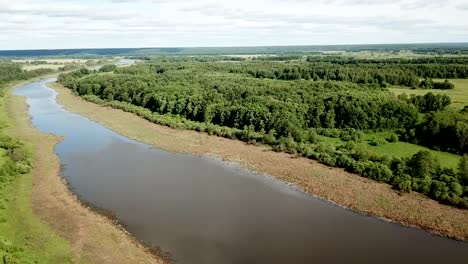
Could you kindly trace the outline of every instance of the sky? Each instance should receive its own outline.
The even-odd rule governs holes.
[[[0,50],[23,49],[93,48],[170,47],[309,45],[406,43],[461,42],[468,42],[468,0],[232,0],[228,1],[218,0],[66,0],[0,0]]]

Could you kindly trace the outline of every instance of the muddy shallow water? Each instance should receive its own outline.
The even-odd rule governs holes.
[[[422,230],[407,227],[358,214],[305,194],[270,177],[256,174],[209,157],[170,153],[124,137],[99,124],[78,115],[65,111],[55,100],[55,91],[45,86],[48,79],[31,83],[16,89],[15,93],[26,97],[33,125],[42,131],[65,137],[55,148],[64,167],[63,174],[72,190],[84,201],[110,212],[137,238],[170,253],[178,263],[220,264],[225,263],[433,263],[465,262],[468,258],[468,244],[434,236]]]

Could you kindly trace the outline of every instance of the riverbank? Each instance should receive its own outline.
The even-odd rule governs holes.
[[[418,226],[439,235],[443,235],[462,240],[468,240],[468,210],[462,210],[441,204],[416,193],[405,194],[401,195],[391,189],[390,185],[378,183],[354,174],[347,173],[341,169],[331,168],[305,158],[300,158],[284,153],[273,152],[269,147],[249,145],[239,141],[222,138],[193,131],[172,129],[151,123],[135,115],[115,109],[100,106],[86,101],[72,94],[69,90],[56,83],[49,85],[58,92],[57,101],[69,111],[85,116],[123,135],[172,152],[191,153],[201,155],[214,155],[229,161],[234,161],[250,169],[269,174],[279,179],[296,185],[309,194],[315,195],[356,211],[402,223],[402,224]]]
[[[32,175],[29,183],[25,183],[25,193],[30,193],[29,205],[33,213],[49,226],[61,239],[66,241],[72,252],[71,262],[78,263],[165,263],[166,261],[153,255],[109,219],[91,210],[82,204],[68,189],[63,179],[60,175],[60,162],[54,151],[55,145],[61,140],[57,136],[42,133],[31,125],[27,105],[24,98],[7,93],[5,97],[5,109],[12,121],[11,134],[28,144],[33,150],[34,155]],[[26,82],[21,82],[8,90],[10,91]],[[57,263],[67,263],[62,261]]]

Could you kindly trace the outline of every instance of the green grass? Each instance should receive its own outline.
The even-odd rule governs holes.
[[[451,108],[458,110],[462,109],[466,105],[468,105],[468,79],[450,79],[449,81],[455,85],[455,89],[451,90],[419,89],[414,89],[399,87],[393,87],[389,88],[390,91],[398,95],[399,94],[405,93],[408,95],[414,94],[417,95],[424,95],[429,92],[436,94],[446,94],[450,97],[452,101]],[[434,79],[434,81],[442,82],[446,79]]]
[[[437,158],[442,166],[450,168],[457,169],[460,160],[460,156],[458,155],[446,152],[432,150],[428,148],[414,144],[404,142],[400,142],[388,143],[377,146],[373,146],[369,143],[376,138],[380,138],[387,139],[394,132],[388,131],[383,131],[385,132],[368,133],[365,134],[363,145],[369,150],[374,153],[383,156],[403,158],[407,158],[412,156],[418,152],[424,150],[429,151],[433,156]],[[337,146],[347,143],[338,138],[327,137],[323,136],[319,136],[320,142],[332,145],[336,147]]]
[[[385,155],[402,158],[410,157],[420,151],[429,151],[432,155],[438,159],[443,167],[447,167],[455,169],[458,167],[460,156],[455,154],[440,151],[432,150],[428,148],[418,145],[405,142],[389,142],[383,145],[375,146],[371,146],[370,144],[367,144],[368,149],[372,150],[375,153],[381,155]],[[388,139],[393,132],[389,131],[383,131],[385,132],[367,133],[365,139],[367,143],[371,140],[375,138],[379,138]]]
[[[394,143],[388,143],[383,145],[377,146],[372,146],[368,145],[368,148],[374,152],[380,155],[385,155],[403,158],[406,157],[410,157],[416,153],[420,151],[425,150],[431,152],[440,162],[443,167],[447,167],[455,169],[458,167],[460,156],[450,153],[432,150],[421,146],[409,143],[403,142],[398,142]]]
[[[345,142],[338,138],[335,138],[323,136],[318,136],[320,142],[328,144],[335,146],[341,145],[345,143]]]
[[[0,263],[72,263],[73,259],[73,253],[70,245],[67,241],[60,237],[47,225],[43,222],[33,213],[31,200],[32,190],[32,174],[26,174],[12,177],[8,177],[8,180],[0,184]],[[0,123],[5,124],[11,128],[14,123],[9,118],[4,106],[4,98],[0,98]],[[13,133],[6,129],[0,129],[0,135],[7,135],[14,138]],[[0,154],[0,164],[3,164],[7,158],[2,150]],[[23,147],[32,154],[34,150],[33,146],[27,144]],[[0,175],[4,180],[6,177]]]

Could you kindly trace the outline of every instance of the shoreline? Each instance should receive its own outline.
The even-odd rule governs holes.
[[[53,149],[61,141],[60,137],[50,134],[42,133],[33,126],[28,111],[28,106],[25,98],[11,93],[14,89],[31,82],[56,76],[49,75],[14,83],[6,91],[5,99],[7,112],[11,117],[15,124],[11,129],[18,138],[34,147],[34,157],[32,175],[33,179],[32,188],[32,207],[34,214],[47,224],[58,234],[70,243],[74,253],[74,263],[169,263],[169,261],[161,256],[157,252],[146,246],[132,236],[118,223],[104,214],[95,211],[89,206],[83,202],[69,189],[65,179],[61,173],[62,169],[59,158]]]
[[[152,123],[137,116],[120,110],[101,106],[87,101],[75,95],[69,90],[56,83],[49,83],[48,86],[57,92],[57,102],[70,112],[79,114],[103,125],[127,137],[156,147],[171,152],[211,156],[224,161],[233,162],[237,165],[255,172],[273,177],[306,193],[335,205],[364,215],[378,218],[388,222],[398,223],[406,227],[417,227],[430,232],[435,235],[443,236],[463,241],[468,240],[468,211],[441,204],[417,193],[401,194],[391,189],[390,185],[375,182],[355,174],[348,173],[341,169],[329,167],[312,160],[283,153],[273,152],[269,146],[252,146],[240,141],[217,137],[194,131],[174,129]]]

